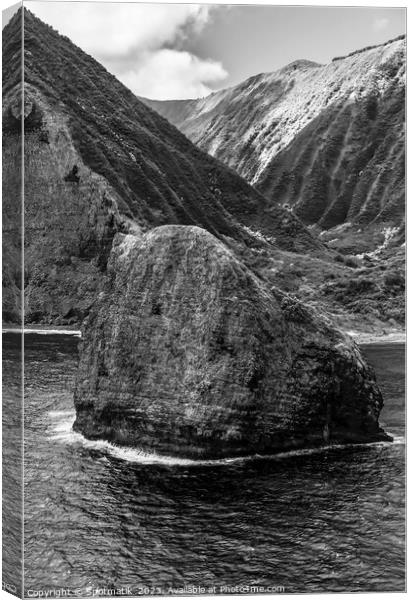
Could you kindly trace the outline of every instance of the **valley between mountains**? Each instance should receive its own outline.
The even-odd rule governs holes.
[[[275,287],[294,302],[300,302],[338,328],[379,333],[404,328],[404,234],[405,204],[404,145],[405,41],[404,37],[319,65],[302,59],[274,73],[257,75],[235,87],[198,100],[161,102],[138,98],[91,57],[25,9],[25,100],[24,115],[20,108],[21,12],[17,13],[3,31],[3,214],[4,229],[3,320],[18,323],[21,309],[20,182],[13,169],[22,151],[20,124],[24,119],[25,193],[25,322],[31,324],[78,326],[88,314],[106,281],[108,259],[117,234],[142,236],[153,228],[166,225],[188,225],[203,228],[220,240],[269,289]]]

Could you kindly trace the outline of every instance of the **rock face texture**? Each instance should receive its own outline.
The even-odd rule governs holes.
[[[290,207],[305,223],[327,229],[349,223],[364,228],[373,225],[378,228],[401,227],[405,213],[405,38],[401,37],[382,45],[357,51],[346,57],[338,57],[329,64],[321,65],[308,61],[297,61],[276,72],[254,76],[238,86],[212,94],[204,99],[163,102],[145,101],[178,127],[199,146],[231,167],[253,184],[268,198]]]
[[[294,251],[323,248],[298,218],[276,205],[269,205],[266,199],[235,173],[196,147],[170,123],[148,108],[92,58],[29,12],[24,9],[24,75],[26,104],[24,115],[20,114],[22,12],[18,12],[3,30],[3,190],[6,233],[17,242],[9,245],[4,276],[5,318],[9,320],[17,320],[21,290],[20,256],[19,180],[16,176],[16,157],[22,148],[22,119],[24,123],[26,236],[25,311],[26,321],[58,324],[79,323],[94,300],[105,272],[113,237],[116,233],[143,230],[170,223],[202,226],[220,238],[227,237],[241,248],[262,247],[262,235],[279,247]]]
[[[190,226],[163,226],[139,236],[116,236],[108,268],[108,282],[84,324],[81,355],[75,391],[76,420],[74,428],[89,438],[103,438],[115,443],[173,455],[197,458],[212,458],[274,452],[291,448],[315,446],[328,442],[362,442],[386,438],[377,421],[383,401],[371,371],[354,345],[313,315],[299,303],[275,289],[270,290],[220,241],[204,229]]]
[[[25,113],[23,117],[25,129],[24,171],[25,181],[25,201],[24,205],[25,227],[25,322],[52,322],[56,324],[77,322],[83,318],[92,302],[104,270],[114,234],[125,229],[125,219],[120,216],[117,204],[118,196],[105,180],[86,167],[73,146],[67,124],[67,118],[63,112],[52,108],[37,90],[27,85],[25,92]],[[21,204],[21,198],[15,193],[11,194],[13,179],[11,158],[17,153],[21,143],[21,134],[17,126],[22,118],[19,89],[13,89],[4,97],[3,130],[3,160],[7,171],[3,183],[6,202],[3,212],[11,231],[10,235],[19,241],[20,226],[18,208]],[[12,265],[21,254],[17,248],[10,247],[6,266]],[[79,173],[78,182],[65,179],[75,164]],[[13,314],[5,311],[6,318],[13,321]],[[5,290],[12,289],[6,280]]]
[[[144,101],[167,118],[200,147],[234,169],[249,181],[273,203],[277,203],[296,214],[329,249],[338,252],[334,259],[351,267],[346,274],[339,267],[311,266],[304,259],[295,283],[285,289],[294,293],[306,302],[323,298],[322,312],[359,316],[362,322],[344,328],[363,329],[369,319],[394,325],[404,323],[405,239],[405,38],[401,37],[375,47],[362,49],[323,65],[303,60],[295,62],[275,72],[257,75],[230,89],[220,91],[202,99],[161,102],[149,100]],[[294,259],[284,276],[288,279],[299,261]],[[266,272],[270,275],[278,268],[274,265]],[[305,289],[309,282],[312,291],[306,296]]]
[[[6,129],[3,115],[2,146],[2,298],[3,320],[7,322],[21,323],[22,317],[21,295],[22,279],[21,267],[22,263],[22,201],[22,155],[23,151],[21,135],[10,143],[11,138]],[[21,81],[21,65],[22,59],[21,40],[14,39],[14,35],[10,40],[3,36],[2,43],[3,65],[6,55],[14,58],[15,77]],[[20,95],[9,108],[17,115],[18,111]],[[13,118],[18,130],[22,127],[18,118]],[[5,81],[3,72],[3,104],[5,99]]]

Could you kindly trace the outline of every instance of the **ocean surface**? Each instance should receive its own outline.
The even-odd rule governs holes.
[[[79,338],[68,335],[41,335],[33,333],[25,335],[25,405],[24,556],[26,596],[44,590],[66,590],[77,596],[97,595],[96,589],[115,590],[132,595],[207,592],[225,593],[266,591],[307,592],[403,591],[405,587],[404,511],[405,507],[404,386],[404,344],[375,344],[361,347],[374,368],[386,402],[380,422],[395,438],[395,442],[335,448],[320,451],[288,453],[281,456],[194,464],[190,461],[165,459],[133,450],[115,448],[106,442],[90,442],[70,430],[74,417],[72,394]],[[11,388],[19,357],[16,333],[3,334],[4,385]],[[13,402],[13,394],[8,394],[4,402]],[[6,419],[12,419],[12,411],[6,411]]]

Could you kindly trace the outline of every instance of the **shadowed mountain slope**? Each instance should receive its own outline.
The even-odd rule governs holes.
[[[89,310],[100,284],[115,233],[150,229],[163,224],[198,225],[239,248],[275,246],[290,251],[322,250],[322,246],[295,216],[267,200],[233,171],[199,149],[166,120],[147,107],[101,65],[66,38],[25,10],[24,15],[25,56],[24,61],[25,105],[22,113],[20,98],[20,70],[21,12],[17,13],[3,31],[3,146],[7,172],[7,157],[14,156],[21,142],[21,122],[24,121],[25,147],[25,220],[26,319],[30,322],[77,322]],[[5,179],[4,196],[16,197],[12,179]],[[18,222],[14,220],[14,233],[18,239]],[[13,209],[5,217],[13,223]]]
[[[263,198],[234,173],[201,151],[176,129],[137,99],[132,93],[98,63],[65,38],[26,11],[25,24],[25,82],[34,86],[50,100],[64,103],[74,144],[85,164],[107,180],[120,196],[119,209],[145,227],[174,222],[185,224],[199,224],[217,234],[239,234],[239,223],[266,229],[269,234],[282,236],[282,223],[286,216],[284,211],[270,208]],[[304,228],[294,221],[308,245],[315,245]],[[286,245],[293,245],[293,241],[284,239]]]
[[[401,37],[382,45],[357,51],[346,57],[340,57],[325,66],[307,61],[297,61],[276,72],[258,75],[233,88],[221,91],[199,100],[162,102],[145,101],[175,124],[198,145],[236,170],[268,198],[289,207],[308,224],[328,229],[348,223],[365,228],[372,226],[381,230],[402,225],[405,211],[405,141],[404,137],[405,103],[405,38]],[[374,249],[382,240],[371,240],[369,250]]]

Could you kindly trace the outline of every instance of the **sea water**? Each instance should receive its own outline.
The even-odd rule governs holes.
[[[361,348],[374,368],[386,402],[381,417],[381,425],[394,436],[394,443],[382,443],[286,453],[272,457],[198,462],[112,446],[106,442],[92,442],[73,432],[73,383],[78,357],[78,338],[72,335],[31,333],[25,336],[24,546],[25,594],[32,597],[52,593],[85,596],[107,593],[142,594],[261,592],[308,592],[403,591],[405,584],[405,549],[404,346],[400,344],[372,344]],[[19,335],[6,332],[3,336],[3,366],[4,388],[10,387],[19,362]],[[5,394],[5,402],[19,404],[15,394]],[[11,419],[12,411],[6,410],[5,419]]]

